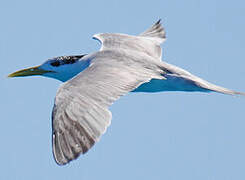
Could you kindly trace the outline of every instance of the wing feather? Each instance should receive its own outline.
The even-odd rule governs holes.
[[[146,37],[150,37],[155,39],[155,41],[158,41],[158,45],[159,44],[163,43],[166,39],[166,33],[164,29],[161,24],[161,20],[158,20],[154,25],[139,35],[140,36]]]
[[[76,158],[82,153],[86,153],[100,138],[110,124],[112,115],[108,108],[111,104],[121,96],[133,90],[142,84],[149,81],[153,78],[159,79],[163,79],[162,73],[164,73],[159,67],[159,63],[151,63],[155,62],[151,57],[140,54],[134,54],[128,55],[124,52],[110,51],[101,51],[92,57],[91,63],[89,67],[72,79],[63,84],[59,89],[56,96],[52,115],[53,127],[53,152],[56,162],[61,165],[65,164]]]
[[[102,51],[104,50],[117,49],[132,50],[147,54],[148,55],[155,58],[157,60],[161,60],[162,56],[162,50],[160,46],[160,44],[164,42],[166,39],[166,33],[159,20],[152,27],[148,29],[144,32],[137,36],[127,35],[128,34],[111,33],[107,33],[97,34],[92,37],[97,40],[98,40],[102,43],[101,50]]]

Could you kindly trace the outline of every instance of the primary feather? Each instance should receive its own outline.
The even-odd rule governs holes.
[[[80,153],[84,153],[91,148],[94,143],[98,141],[100,137],[105,131],[111,120],[111,114],[108,108],[111,104],[121,96],[133,90],[142,84],[148,82],[152,79],[163,79],[165,78],[161,75],[165,73],[161,68],[158,63],[154,64],[150,61],[154,61],[151,57],[147,57],[140,54],[134,54],[133,57],[130,53],[118,51],[104,50],[87,57],[91,61],[91,65],[77,76],[62,85],[58,91],[55,100],[55,104],[53,112],[53,148],[54,156],[58,164],[64,164],[77,157]]]

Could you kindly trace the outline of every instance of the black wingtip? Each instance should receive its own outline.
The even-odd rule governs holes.
[[[158,25],[156,24],[161,24],[162,19],[161,18],[154,24]]]

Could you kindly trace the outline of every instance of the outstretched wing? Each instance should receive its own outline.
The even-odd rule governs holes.
[[[53,152],[56,162],[61,165],[65,164],[78,157],[80,153],[86,153],[99,139],[109,125],[111,120],[111,112],[107,109],[111,104],[121,96],[133,90],[143,83],[150,81],[152,78],[163,79],[161,75],[164,72],[159,69],[157,63],[150,63],[152,59],[148,63],[149,57],[146,60],[144,56],[128,56],[124,54],[114,53],[114,51],[100,51],[93,58],[89,67],[72,79],[63,84],[59,89],[56,96],[52,115],[53,127]]]
[[[93,38],[98,40],[102,43],[101,50],[116,49],[121,49],[138,51],[142,53],[145,53],[152,57],[153,57],[158,60],[161,60],[162,52],[160,45],[162,43],[166,40],[166,37],[164,29],[161,25],[160,21],[159,19],[152,27],[148,29],[144,32],[137,36],[133,36],[124,34],[112,33],[107,33],[97,34],[93,36]]]

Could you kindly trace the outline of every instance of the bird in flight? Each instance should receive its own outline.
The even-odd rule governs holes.
[[[77,158],[81,153],[84,154],[97,142],[110,124],[112,116],[108,108],[115,100],[129,92],[147,92],[149,93],[167,91],[207,92],[215,92],[232,95],[245,95],[244,93],[234,91],[212,84],[192,74],[185,70],[162,61],[162,50],[160,46],[166,39],[165,31],[159,20],[151,27],[142,33],[136,36],[116,33],[103,33],[92,36],[101,43],[101,50],[90,54],[71,56],[62,56],[53,58],[46,61],[41,65],[18,71],[9,75],[9,77],[15,77],[39,75],[56,79],[64,82],[58,90],[55,99],[52,115],[52,144],[54,158],[58,165],[63,165]]]

